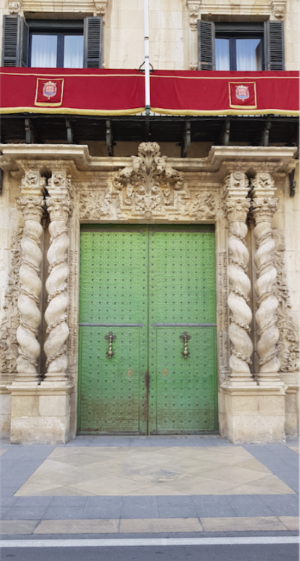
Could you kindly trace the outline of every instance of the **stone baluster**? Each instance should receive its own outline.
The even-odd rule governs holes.
[[[189,17],[189,55],[190,65],[189,63],[190,70],[198,70],[198,21],[200,18],[200,14],[201,0],[187,0],[186,4],[187,6]]]
[[[49,264],[49,274],[46,284],[48,295],[48,304],[45,314],[48,336],[44,348],[47,359],[46,364],[47,371],[43,385],[48,382],[65,382],[67,378],[67,372],[68,362],[66,348],[66,341],[69,335],[69,328],[67,322],[67,310],[69,302],[67,283],[69,274],[68,259],[69,238],[67,224],[71,209],[70,192],[71,187],[68,172],[64,171],[54,171],[49,182],[48,191],[50,196],[46,200],[47,207],[50,217],[49,233],[51,237],[47,257]]]
[[[20,288],[20,294],[18,300],[18,306],[20,318],[20,322],[17,332],[18,351],[17,366],[17,375],[16,382],[32,382],[36,384],[38,380],[37,366],[40,353],[40,343],[36,340],[41,320],[41,314],[39,305],[41,289],[40,267],[42,260],[42,252],[40,248],[40,241],[43,231],[41,221],[44,203],[43,194],[45,179],[41,177],[40,171],[27,170],[21,184],[21,196],[19,200],[24,219],[24,228],[21,243]]]
[[[228,275],[230,286],[228,301],[230,316],[229,336],[231,343],[230,368],[231,372],[228,386],[236,387],[247,387],[256,385],[250,371],[251,357],[253,350],[253,345],[249,336],[252,314],[249,304],[249,296],[251,285],[247,272],[249,253],[245,243],[247,231],[246,220],[251,201],[247,197],[249,188],[247,176],[243,173],[238,171],[230,174],[225,181],[225,209],[229,225],[229,260]]]
[[[277,316],[278,300],[276,296],[276,282],[277,272],[274,265],[275,253],[275,244],[272,232],[272,218],[276,210],[278,199],[274,198],[275,189],[273,179],[269,173],[257,173],[252,183],[253,191],[252,211],[255,222],[254,233],[256,241],[256,250],[254,259],[256,267],[257,279],[254,286],[257,297],[257,310],[255,316],[258,329],[258,336],[257,351],[259,358],[259,371],[256,375],[257,381],[260,386],[279,386],[284,385],[278,374],[280,366],[280,362],[277,355],[277,344],[279,337],[279,331],[277,325]]]

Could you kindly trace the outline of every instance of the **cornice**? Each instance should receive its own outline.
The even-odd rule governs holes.
[[[56,168],[67,167],[87,172],[100,171],[106,172],[115,171],[130,164],[132,159],[128,157],[91,157],[87,145],[74,145],[50,144],[46,145],[30,144],[0,144],[0,150],[3,154],[0,158],[0,164],[3,170],[15,172],[32,166],[41,168],[45,166],[52,170]],[[267,173],[269,167],[271,172],[278,171],[286,173],[290,172],[296,165],[295,155],[297,150],[295,147],[253,147],[213,146],[207,158],[168,158],[168,163],[178,171],[189,172],[199,172],[214,173],[219,172],[224,176],[233,171],[239,170],[245,173],[255,168],[260,164]]]

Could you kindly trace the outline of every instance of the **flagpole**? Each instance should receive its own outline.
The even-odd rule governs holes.
[[[150,68],[149,45],[149,9],[148,0],[144,0],[144,38],[145,60],[145,103],[146,115],[150,115]]]

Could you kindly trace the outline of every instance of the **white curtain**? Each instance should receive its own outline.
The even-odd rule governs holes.
[[[227,39],[218,39],[218,37],[215,41],[215,62],[216,70],[223,70],[225,71],[230,70],[229,47],[229,40]]]
[[[70,36],[66,35],[64,38],[64,68],[83,68],[83,36]]]
[[[236,42],[237,71],[254,71],[262,69],[261,56],[261,39],[237,39]]]
[[[55,68],[57,64],[57,36],[53,35],[32,35],[31,63],[31,67]]]

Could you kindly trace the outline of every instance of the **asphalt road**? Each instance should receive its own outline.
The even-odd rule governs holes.
[[[92,547],[86,548],[82,547],[38,548],[9,548],[1,550],[1,561],[125,561],[222,561],[299,561],[299,548],[297,544],[279,544],[273,545],[269,544],[263,545],[212,545],[182,546],[118,547]]]
[[[228,536],[192,538],[159,538],[152,536],[145,536],[141,539],[131,538],[114,539],[109,537],[100,539],[79,538],[79,537],[65,538],[53,536],[46,539],[35,537],[14,539],[4,538],[0,543],[0,555],[1,561],[185,561],[299,561],[299,537],[291,533],[281,536],[267,535],[263,536],[258,533],[251,536]]]

